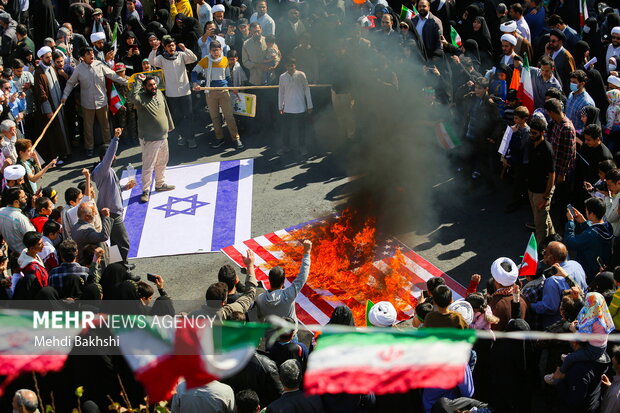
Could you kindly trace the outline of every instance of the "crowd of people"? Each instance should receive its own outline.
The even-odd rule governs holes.
[[[595,334],[586,341],[481,339],[476,344],[462,382],[453,389],[421,389],[398,395],[303,395],[303,373],[314,344],[299,328],[280,335],[271,347],[259,350],[240,374],[190,390],[181,383],[170,403],[171,411],[267,412],[461,411],[516,411],[615,412],[620,409],[620,349],[609,339],[620,326],[620,114],[620,15],[614,4],[592,1],[419,0],[415,2],[376,0],[193,0],[10,0],[0,2],[1,67],[0,120],[2,189],[0,215],[2,294],[4,304],[17,307],[24,300],[43,300],[54,308],[174,316],[174,304],[164,289],[164,278],[154,274],[151,285],[133,274],[127,258],[130,245],[124,224],[121,192],[139,184],[131,180],[122,187],[113,168],[120,144],[140,145],[142,160],[141,202],[148,202],[154,174],[156,192],[175,189],[164,179],[171,136],[178,151],[197,148],[206,134],[214,150],[226,144],[226,130],[235,151],[243,150],[246,140],[261,134],[279,136],[278,156],[294,151],[305,158],[316,137],[313,116],[333,115],[332,133],[347,142],[381,133],[390,116],[400,116],[414,104],[428,109],[428,124],[447,124],[461,144],[449,152],[454,168],[474,183],[511,185],[507,214],[529,204],[540,260],[536,274],[519,278],[517,264],[506,257],[494,261],[482,292],[480,275],[473,275],[466,298],[456,301],[441,277],[430,279],[411,319],[399,323],[390,300],[375,305],[368,314],[368,323],[384,328],[468,328],[492,332],[540,330],[549,332]],[[206,288],[206,303],[187,316],[208,315],[239,322],[258,321],[274,314],[296,325],[295,298],[308,279],[312,244],[306,241],[299,275],[285,288],[284,268],[275,267],[269,272],[270,290],[259,291],[251,252],[245,258],[248,279],[242,284],[233,266],[221,267],[217,282]],[[70,356],[64,369],[39,381],[44,395],[54,390],[58,412],[75,407],[74,388],[83,385],[82,411],[104,411],[122,389],[134,406],[143,402],[144,391],[121,356]],[[41,183],[49,169],[75,160],[81,151],[100,160],[92,170],[82,169],[83,181],[63,193]],[[255,119],[236,116],[233,107],[241,86],[275,86],[248,91],[256,97]],[[14,392],[13,410],[34,413],[40,401],[30,389]],[[350,308],[336,307],[330,324],[354,325]],[[122,260],[110,264],[110,245],[117,248]],[[123,300],[122,308],[108,307],[107,301]],[[14,383],[32,386],[26,377]],[[34,143],[50,122],[41,142]]]

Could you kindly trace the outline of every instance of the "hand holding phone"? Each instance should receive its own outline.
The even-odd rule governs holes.
[[[575,217],[575,212],[573,207],[572,204],[569,203],[567,206],[567,208],[570,212],[573,217]]]
[[[156,282],[157,278],[154,274],[148,273],[147,274],[147,280],[154,283]]]

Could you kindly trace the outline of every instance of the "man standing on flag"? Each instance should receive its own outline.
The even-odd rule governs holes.
[[[109,143],[111,134],[110,132],[108,114],[108,99],[105,79],[108,78],[117,83],[123,85],[127,85],[127,80],[118,75],[104,63],[95,59],[93,48],[89,47],[84,47],[80,53],[83,60],[78,65],[69,79],[63,93],[61,101],[64,104],[71,93],[76,86],[80,85],[80,97],[84,121],[84,139],[87,156],[92,157],[94,154],[94,141],[93,132],[95,117],[100,125],[104,142]]]
[[[60,104],[62,95],[62,90],[56,72],[53,67],[51,48],[45,46],[38,50],[39,64],[34,71],[34,96],[36,104],[41,110],[36,112],[40,114],[37,124],[42,128],[46,124]],[[41,155],[46,159],[50,160],[57,156],[65,157],[71,154],[71,150],[64,126],[64,112],[61,110],[56,117],[52,125],[48,130],[45,137],[38,148]]]
[[[164,95],[158,89],[154,78],[139,74],[138,79],[142,82],[142,89],[136,81],[127,99],[136,106],[138,122],[138,134],[142,151],[142,194],[140,202],[145,203],[149,200],[153,169],[155,172],[155,191],[168,191],[176,188],[165,183],[165,169],[167,165],[169,156],[168,143],[168,133],[174,129],[174,123]]]

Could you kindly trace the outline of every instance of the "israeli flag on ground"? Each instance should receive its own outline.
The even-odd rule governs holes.
[[[130,241],[129,258],[136,258],[209,252],[217,252],[222,248],[242,241],[251,237],[251,216],[253,181],[253,159],[245,159],[170,167],[166,169],[166,184],[177,186],[175,190],[164,192],[155,192],[153,180],[149,202],[143,204],[139,203],[142,191],[141,186],[141,170],[136,171],[136,186],[131,190],[122,192],[125,205],[124,221]],[[125,171],[122,181],[128,180]]]

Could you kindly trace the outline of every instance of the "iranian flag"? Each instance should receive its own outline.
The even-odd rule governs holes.
[[[339,393],[364,394],[371,392],[376,394],[403,393],[411,389],[428,387],[448,389],[453,388],[464,379],[465,371],[476,335],[474,330],[439,329],[431,328],[408,331],[395,331],[389,328],[382,332],[375,329],[369,332],[355,331],[340,333],[324,331],[318,339],[316,348],[310,355],[304,379],[304,391],[310,394]]]
[[[533,85],[532,83],[530,66],[528,57],[526,53],[524,53],[523,60],[523,67],[520,76],[520,80],[517,91],[517,95],[520,100],[522,105],[528,108],[530,114],[533,114],[534,110]]]
[[[115,22],[114,24],[114,28],[112,34],[110,42],[111,42],[113,51],[114,50],[117,50],[117,46],[118,30],[118,23]]]
[[[118,93],[118,92],[113,82],[109,89],[109,108],[113,115],[116,115],[120,109],[124,106],[126,102],[122,95]]]
[[[81,332],[79,328],[56,329],[34,328],[34,319],[32,311],[2,310],[0,314],[0,376],[6,376],[0,387],[0,397],[3,393],[4,388],[23,373],[31,372],[44,373],[61,370],[72,348],[71,341],[59,342],[53,342],[54,337],[77,336]],[[52,340],[48,345],[44,345],[48,340]]]
[[[226,323],[204,328],[185,326],[174,329],[159,327],[153,323],[154,318],[143,328],[123,328],[113,330],[118,335],[120,350],[134,373],[136,378],[144,387],[151,401],[160,401],[169,399],[179,380],[184,377],[188,389],[204,385],[212,381],[229,377],[241,371],[252,357],[260,340],[269,326],[268,324],[248,323]],[[203,323],[210,324],[204,318]]]
[[[452,25],[451,27],[451,40],[452,44],[456,47],[458,47],[462,46],[462,41],[460,36],[456,30]]]
[[[417,10],[414,5],[413,10],[412,10],[408,8],[403,5],[401,5],[400,20],[410,19],[414,17],[418,14]]]
[[[449,123],[444,122],[440,122],[435,126],[437,138],[442,147],[447,150],[453,149],[461,144],[460,140],[452,127]]]
[[[582,29],[585,24],[585,22],[589,17],[586,0],[579,0],[579,9],[580,21],[580,25]]]
[[[524,254],[522,263],[519,269],[519,276],[532,276],[536,274],[538,261],[537,242],[534,234],[531,234],[526,250]]]

